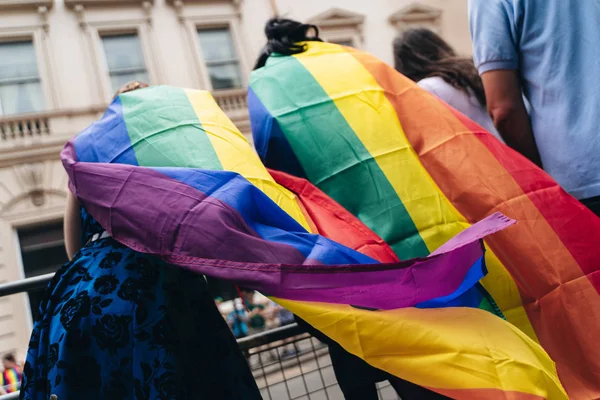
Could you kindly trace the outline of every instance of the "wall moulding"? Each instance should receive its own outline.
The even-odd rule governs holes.
[[[364,22],[365,16],[362,14],[357,13],[339,8],[333,8],[312,17],[307,22],[323,28],[330,27],[338,27],[359,26]]]
[[[242,0],[167,0],[167,4],[175,5],[175,3],[192,4],[197,4],[226,3],[230,3],[236,6],[240,6],[242,2]]]
[[[314,16],[307,20],[308,23],[315,25],[319,28],[319,32],[324,40],[338,43],[343,42],[348,43],[354,47],[361,48],[364,42],[363,29],[363,24],[365,19],[365,15],[351,11],[335,7],[324,12]]]
[[[142,6],[146,3],[153,4],[153,0],[65,0],[65,5],[71,8],[75,8],[76,6],[80,5],[84,7],[95,7],[118,6]]]
[[[45,7],[50,10],[54,4],[54,0],[0,0],[0,11],[37,11],[41,7]]]
[[[230,4],[234,6],[236,12],[241,16],[241,6],[242,0],[166,0],[167,3],[175,8],[176,14],[180,22],[184,24],[186,17],[184,13],[184,9],[186,5],[202,5],[220,3]]]
[[[396,27],[399,31],[403,31],[407,29],[419,27],[426,27],[438,33],[441,25],[442,14],[442,10],[426,5],[418,3],[413,3],[409,5],[391,15],[389,18],[390,23]]]

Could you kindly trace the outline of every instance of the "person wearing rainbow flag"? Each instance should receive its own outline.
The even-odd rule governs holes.
[[[260,392],[230,330],[210,295],[206,280],[202,275],[171,266],[163,261],[115,241],[88,211],[73,194],[69,193],[65,218],[65,244],[70,261],[58,271],[48,289],[48,296],[40,307],[41,319],[35,322],[24,367],[21,399],[48,399],[52,394],[61,399],[192,399],[200,395],[218,399],[261,399]],[[98,129],[98,142],[79,148],[79,152],[110,151],[116,143],[107,138],[116,127],[109,111],[103,121],[112,121]],[[148,84],[133,82],[118,90],[115,98],[147,89]],[[144,201],[144,197],[131,196],[129,202]]]
[[[60,156],[69,179],[68,250],[76,252],[71,262],[62,267],[51,283],[39,319],[34,326],[24,369],[22,395],[25,399],[68,398],[188,398],[249,399],[261,397],[243,358],[206,288],[205,275],[264,293],[356,357],[379,370],[441,396],[453,398],[483,398],[518,395],[564,399],[566,395],[557,377],[554,364],[535,342],[506,321],[479,283],[488,273],[484,239],[510,229],[513,235],[516,221],[499,213],[476,217],[471,226],[464,223],[427,254],[409,255],[424,250],[417,236],[389,244],[366,223],[309,181],[280,171],[269,170],[209,92],[164,86],[152,86],[118,94],[102,118],[67,143]],[[369,212],[387,211],[389,202],[376,200]],[[364,192],[352,190],[358,199],[372,187],[364,180]],[[396,214],[389,212],[380,221],[396,222]],[[76,247],[79,226],[83,248]],[[261,72],[269,72],[271,59]],[[356,116],[368,119],[368,111]]]
[[[437,399],[446,397],[398,378],[371,366],[362,359],[347,352],[337,343],[321,333],[296,316],[296,321],[318,339],[328,345],[334,371],[337,381],[346,400],[378,400],[377,382],[389,381],[401,399]],[[265,32],[268,42],[259,56],[253,70],[263,68],[272,55],[290,55],[304,51],[304,46],[298,43],[308,41],[322,41],[318,36],[318,27],[287,19],[280,19],[274,18],[266,23]],[[281,165],[275,157],[286,157],[285,151],[278,154],[274,151],[269,153],[270,159],[262,159],[268,167],[276,168],[286,172],[296,172],[287,165]],[[260,138],[261,131],[253,130]],[[313,34],[309,35],[310,30]]]
[[[0,394],[4,394],[16,392],[20,389],[22,374],[22,369],[17,362],[14,354],[10,353],[2,356],[3,370],[0,374]]]
[[[583,399],[600,398],[600,351],[595,338],[600,330],[600,314],[588,311],[600,309],[600,247],[600,220],[586,207],[564,191],[547,173],[493,137],[489,132],[377,58],[357,49],[321,41],[314,26],[283,19],[272,19],[264,28],[268,41],[249,80],[248,100],[255,150],[268,168],[309,181],[358,219],[382,239],[399,259],[431,256],[452,236],[461,234],[480,219],[499,211],[519,223],[486,239],[486,265],[490,274],[481,283],[491,298],[483,308],[501,310],[494,321],[476,322],[483,315],[469,311],[463,320],[450,317],[459,309],[446,307],[436,315],[436,327],[427,323],[428,311],[398,312],[388,315],[399,327],[392,332],[382,322],[386,312],[369,313],[345,308],[333,325],[333,310],[324,306],[310,313],[306,308],[292,310],[336,343],[371,366],[450,398],[565,398]],[[509,379],[505,376],[482,381],[481,376],[494,376],[497,366],[508,360],[484,360],[490,342],[481,338],[498,333],[494,326],[503,314],[512,333],[548,352],[550,363],[543,382],[536,377]],[[457,336],[454,323],[460,320],[463,327],[485,327],[482,336],[463,343],[465,331]],[[497,342],[499,354],[507,350],[515,337],[509,334]],[[479,354],[466,363],[457,361],[469,348]],[[361,329],[340,329],[341,320],[360,325]],[[439,352],[431,351],[442,339],[453,342]],[[495,25],[487,23],[486,29],[495,29]],[[380,334],[374,339],[367,332]],[[488,5],[481,1],[480,10]]]

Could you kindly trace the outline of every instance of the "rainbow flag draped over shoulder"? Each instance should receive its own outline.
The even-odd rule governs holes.
[[[271,56],[265,67],[253,73],[248,97],[255,146],[266,166],[307,179],[352,213],[386,241],[401,259],[427,256],[447,240],[487,215],[499,211],[521,223],[485,240],[489,249],[486,255],[489,274],[482,282],[511,323],[545,348],[557,365],[560,377],[571,398],[583,399],[600,398],[600,347],[596,344],[600,326],[600,220],[564,191],[547,175],[471,121],[432,96],[376,58],[354,49],[327,43],[307,42],[307,51],[290,57]]]
[[[290,191],[275,181],[245,139],[206,92],[164,87],[154,87],[119,95],[103,118],[67,144],[61,155],[72,190],[84,207],[116,240],[138,251],[153,254],[172,264],[260,290],[370,364],[452,397],[477,396],[537,398],[565,398],[553,364],[543,349],[498,316],[478,308],[482,300],[473,289],[486,272],[481,238],[505,228],[515,222],[497,213],[450,240],[428,257],[400,262],[378,236],[322,192],[306,182],[276,172],[279,182],[287,181]],[[357,307],[380,310],[371,312]]]

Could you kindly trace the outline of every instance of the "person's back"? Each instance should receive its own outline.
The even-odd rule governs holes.
[[[600,53],[597,49],[600,36],[600,0],[469,0],[469,15],[474,46],[474,60],[481,74],[495,70],[518,70],[525,94],[531,105],[531,125],[544,168],[566,190],[579,199],[588,199],[600,195],[600,130],[596,116],[600,107],[600,76],[596,71],[600,58]]]
[[[468,94],[454,87],[448,83],[442,78],[437,76],[433,76],[420,80],[417,84],[421,87],[442,100],[475,122],[498,139],[503,142],[484,106],[480,104],[476,96],[472,93]]]
[[[474,65],[472,60],[459,56],[453,48],[440,36],[431,30],[423,28],[417,28],[405,31],[394,40],[393,45],[395,69],[402,74],[415,82],[421,87],[434,95],[478,124],[497,138],[502,141],[486,108],[486,100],[482,81]]]

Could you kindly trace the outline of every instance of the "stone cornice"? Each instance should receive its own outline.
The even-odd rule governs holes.
[[[91,7],[117,6],[141,6],[149,0],[65,0],[65,5],[71,8],[75,8],[77,6],[82,6],[86,8]],[[150,0],[151,4],[154,1]]]
[[[322,27],[356,26],[361,25],[364,21],[365,15],[338,8],[332,8],[322,13],[312,17],[306,22]]]
[[[50,9],[54,5],[54,0],[0,0],[0,11],[37,11],[41,7],[46,7],[46,9]]]
[[[398,11],[391,15],[389,19],[391,23],[395,24],[403,22],[417,21],[428,20],[438,20],[442,14],[441,10],[430,6],[417,3],[413,3]]]
[[[242,0],[166,0],[167,3],[173,5],[178,2],[180,2],[184,4],[206,4],[224,2],[228,2],[237,5],[242,2],[240,1]]]

